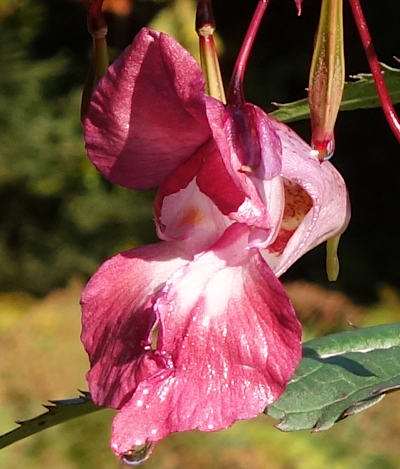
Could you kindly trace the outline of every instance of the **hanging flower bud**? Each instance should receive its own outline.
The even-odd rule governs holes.
[[[317,33],[309,80],[309,100],[312,128],[312,146],[317,152],[320,160],[327,159],[333,155],[335,145],[333,131],[342,98],[345,74],[343,40],[343,0],[322,0],[320,19]]]

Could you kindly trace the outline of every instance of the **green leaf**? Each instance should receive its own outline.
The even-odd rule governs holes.
[[[266,409],[267,414],[281,421],[276,427],[284,431],[292,431],[310,429],[317,431],[329,429],[339,420],[368,408],[382,399],[387,392],[400,388],[400,323],[396,323],[329,335],[307,342],[303,346],[303,358],[285,392],[275,403]]]
[[[82,391],[82,395],[78,398],[64,400],[50,401],[52,405],[45,405],[47,412],[28,420],[16,422],[20,426],[13,430],[0,436],[0,448],[3,448],[29,436],[51,427],[67,421],[68,420],[88,414],[103,409],[94,405],[90,398],[90,394]]]
[[[372,108],[381,106],[376,90],[373,78],[371,74],[365,74],[361,73],[352,77],[355,81],[345,83],[343,97],[340,108],[341,111]],[[293,102],[284,104],[276,103],[272,103],[278,107],[278,109],[270,113],[271,116],[283,122],[291,122],[309,118],[309,110],[307,98]],[[400,102],[400,69],[390,67],[382,63],[381,66],[384,73],[385,81],[394,104]]]

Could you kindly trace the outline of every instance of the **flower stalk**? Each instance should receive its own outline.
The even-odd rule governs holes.
[[[200,57],[202,70],[206,79],[207,89],[207,94],[217,99],[225,104],[226,102],[224,88],[217,55],[214,37],[215,23],[211,0],[199,0],[196,15],[196,31],[199,37]]]
[[[359,0],[349,0],[349,1],[359,33],[367,58],[376,86],[378,95],[381,102],[384,114],[391,129],[398,141],[400,142],[400,122],[395,110],[384,80],[382,71],[374,48],[371,36],[369,32],[365,17]]]
[[[88,108],[92,94],[102,76],[106,73],[109,63],[107,44],[106,38],[107,32],[107,25],[102,10],[103,0],[91,0],[89,5],[87,18],[88,30],[92,37],[92,59],[88,75],[83,89],[81,105],[81,121],[85,118],[86,112]]]
[[[343,37],[343,0],[322,0],[320,18],[310,72],[308,97],[310,109],[312,129],[312,146],[318,153],[318,157],[321,161],[332,156],[335,145],[333,132],[341,101],[344,87],[345,71]]]
[[[262,19],[269,2],[269,0],[260,0],[258,3],[240,50],[238,57],[235,64],[229,88],[228,99],[229,104],[242,104],[245,102],[243,88],[243,82],[249,56],[258,30]]]

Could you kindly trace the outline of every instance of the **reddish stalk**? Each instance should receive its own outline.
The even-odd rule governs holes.
[[[88,29],[89,33],[93,36],[97,35],[99,31],[107,29],[107,25],[102,12],[102,8],[103,0],[91,0],[89,4],[87,17]]]
[[[259,0],[258,4],[251,21],[234,67],[232,76],[229,87],[228,98],[228,104],[240,104],[244,103],[243,82],[248,60],[255,38],[265,11],[270,0]]]
[[[365,17],[359,0],[348,0],[352,9],[353,14],[361,39],[375,83],[385,116],[390,127],[396,138],[400,143],[400,122],[395,110],[385,83],[380,65],[373,45],[371,36],[369,32]]]
[[[88,31],[92,37],[92,57],[90,69],[83,89],[81,105],[81,120],[84,120],[90,101],[93,92],[100,79],[106,72],[108,65],[108,54],[106,38],[107,32],[107,25],[104,17],[102,13],[102,8],[103,0],[91,0],[89,4],[87,18]]]

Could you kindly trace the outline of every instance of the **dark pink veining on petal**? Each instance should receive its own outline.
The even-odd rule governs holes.
[[[256,416],[282,393],[301,356],[300,328],[293,309],[281,285],[256,249],[246,250],[248,227],[236,224],[231,226],[214,247],[175,272],[159,295],[155,305],[160,321],[158,349],[171,365],[142,382],[114,420],[112,447],[117,454],[122,454],[135,445],[158,441],[172,432],[196,429],[207,431],[226,428],[238,419],[247,419]],[[227,286],[222,291],[221,284]]]

